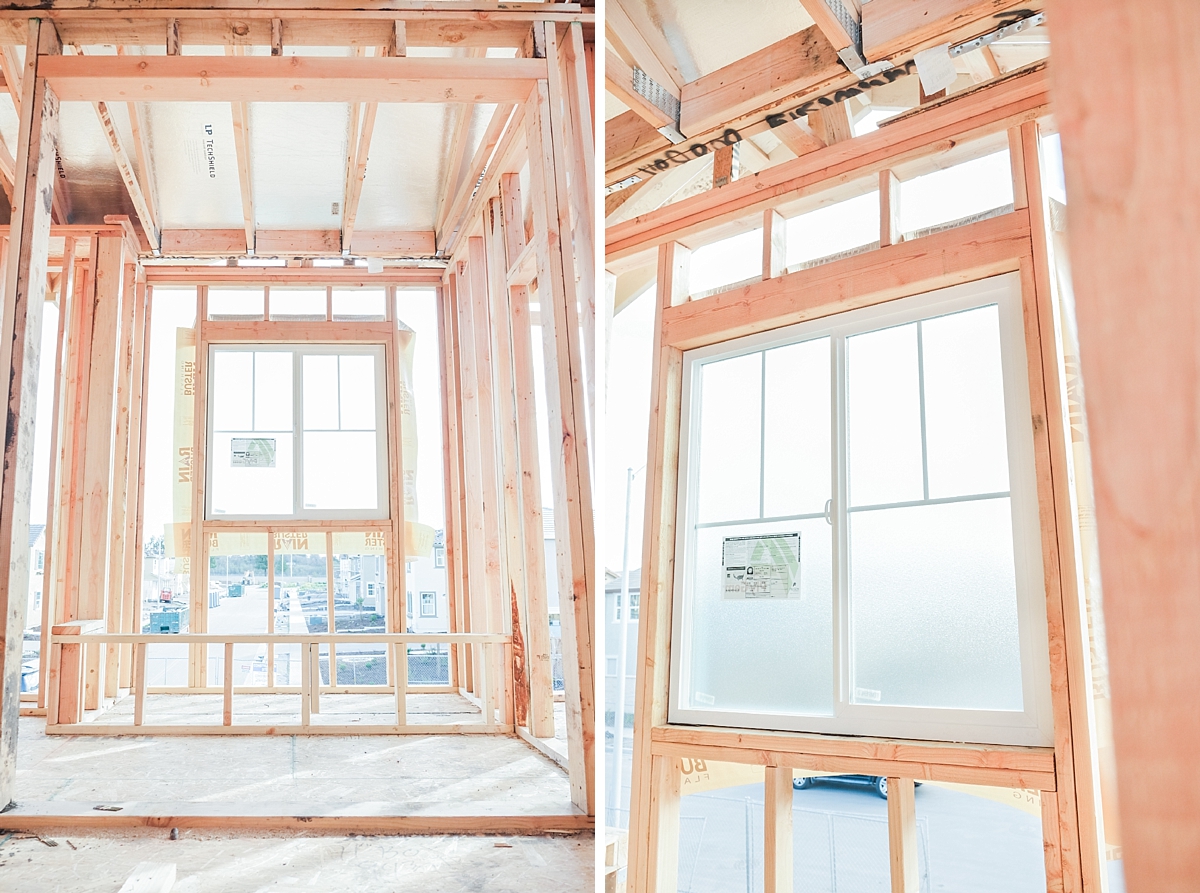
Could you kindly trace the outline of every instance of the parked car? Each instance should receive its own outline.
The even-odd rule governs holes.
[[[855,785],[872,788],[880,797],[887,799],[887,777],[852,774],[835,775],[797,778],[793,779],[793,787],[796,791],[810,788],[819,783],[823,784],[828,783],[836,784]],[[917,787],[922,783],[916,782]]]

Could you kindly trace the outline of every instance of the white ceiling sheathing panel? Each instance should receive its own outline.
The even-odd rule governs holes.
[[[390,228],[428,230],[434,227],[438,195],[444,172],[450,106],[437,104],[379,104],[378,111],[356,226],[359,231]]]
[[[237,228],[243,225],[240,185],[233,131],[231,106],[227,103],[149,103],[147,107],[148,135],[156,178],[159,201],[160,226],[165,229],[210,228]]]
[[[347,157],[349,107],[348,103],[251,103],[250,111],[254,198],[258,227],[279,229],[340,229]]]
[[[812,25],[813,21],[797,0],[755,0],[752,8],[742,0],[620,0],[624,8],[662,34],[674,55],[685,82],[690,82],[762,49]]]

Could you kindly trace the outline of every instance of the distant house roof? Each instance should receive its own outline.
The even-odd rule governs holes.
[[[606,571],[606,578],[605,593],[620,594],[622,587],[622,575],[618,572]],[[640,568],[635,569],[631,569],[629,573],[629,590],[632,592],[640,592]]]
[[[41,538],[45,528],[45,524],[30,524],[29,529],[29,545],[31,548],[35,546]]]

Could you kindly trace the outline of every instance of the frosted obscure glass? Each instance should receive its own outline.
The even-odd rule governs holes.
[[[700,374],[699,427],[698,518],[699,522],[758,518],[760,506],[760,470],[762,353],[755,353],[703,365]]]
[[[1019,710],[1023,707],[1012,524],[1008,497],[958,503],[854,512],[850,516],[850,610],[853,629],[851,698],[856,703],[968,709]]]
[[[344,355],[339,357],[340,375],[339,383],[340,393],[340,427],[344,430],[375,430],[376,390],[375,357],[371,355]]]
[[[255,431],[291,431],[293,427],[293,376],[294,354],[286,351],[259,351],[254,354],[255,362],[254,391],[255,405],[254,409]]]
[[[305,508],[321,510],[376,510],[379,506],[377,447],[376,435],[372,432],[308,432],[304,434],[304,472],[303,480]]]
[[[303,423],[305,430],[335,430],[339,429],[338,384],[338,357],[334,355],[306,355],[302,357],[303,381]]]
[[[229,351],[219,350],[212,353],[212,425],[214,430],[253,430],[253,390],[249,386],[253,376],[253,353],[248,351]]]
[[[932,499],[1009,490],[1008,463],[998,309],[995,305],[923,321],[922,325],[929,494]]]
[[[686,708],[729,711],[798,714],[831,714],[833,710],[832,555],[831,527],[822,519],[805,521],[777,522],[702,528],[696,531],[689,618],[691,646],[685,653],[685,677],[691,682],[683,694]],[[799,531],[801,535],[800,599],[753,599],[731,600],[723,599],[722,542],[724,537]]]
[[[830,339],[826,337],[766,351],[766,378],[764,440],[764,517],[771,517],[822,512],[831,496],[831,379]]]
[[[211,467],[211,507],[214,515],[285,515],[293,513],[293,436],[291,432],[265,435],[261,432],[243,431],[215,432],[212,437],[210,453],[207,459]],[[232,462],[232,439],[237,438],[260,438],[267,437],[275,444],[274,467],[233,467]]]
[[[913,323],[854,336],[847,339],[848,365],[848,442],[850,498],[851,505],[873,505],[922,499],[924,495],[922,453],[917,324]]]

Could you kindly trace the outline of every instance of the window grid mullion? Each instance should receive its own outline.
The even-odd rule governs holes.
[[[926,405],[924,367],[923,338],[923,321],[918,320],[916,324],[919,399],[922,461],[923,493],[923,500],[928,501],[930,497],[929,482],[929,472],[926,415]]]
[[[760,393],[760,432],[759,503],[759,520],[765,516],[765,451],[766,381],[766,350],[760,352],[761,366]]]
[[[832,432],[833,489],[830,517],[833,525],[832,538],[834,552],[833,571],[833,619],[834,696],[833,703],[835,717],[843,714],[850,705],[852,636],[850,627],[849,554],[849,499],[847,411],[847,347],[845,333],[836,333],[831,338],[832,389]]]

